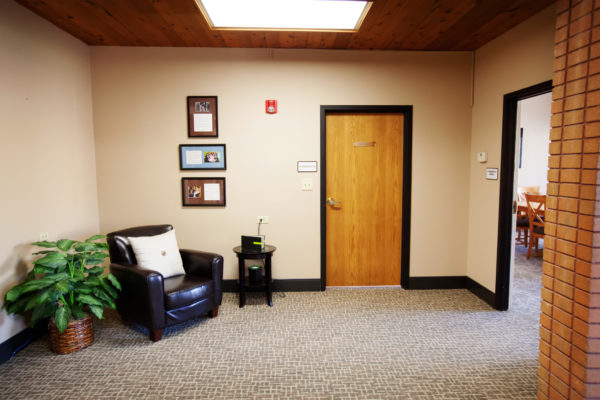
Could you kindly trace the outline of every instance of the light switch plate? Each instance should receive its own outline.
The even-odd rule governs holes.
[[[485,152],[478,152],[477,154],[477,158],[478,162],[483,163],[487,162],[487,153]]]
[[[312,191],[313,189],[313,182],[312,178],[304,178],[303,180],[302,178],[301,189],[304,191]]]

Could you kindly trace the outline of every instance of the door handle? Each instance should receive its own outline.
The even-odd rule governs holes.
[[[334,206],[342,204],[340,202],[335,200],[333,197],[329,197],[328,199],[327,197],[327,204],[331,206]]]

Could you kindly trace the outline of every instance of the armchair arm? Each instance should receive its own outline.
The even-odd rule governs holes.
[[[163,276],[158,272],[115,263],[110,263],[110,270],[117,278],[122,285],[122,289],[117,300],[117,307],[120,314],[126,319],[137,322],[152,330],[162,329],[165,325],[164,287],[163,280]]]
[[[222,299],[223,264],[223,257],[218,254],[186,249],[180,249],[181,256],[186,273],[196,275],[207,277],[214,280],[215,300],[215,304],[220,306]]]

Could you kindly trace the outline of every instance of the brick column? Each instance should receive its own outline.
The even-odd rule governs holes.
[[[600,236],[595,231],[595,215],[600,216],[600,203],[596,202],[596,194],[600,185],[598,173],[600,125],[600,0],[558,0],[555,40],[552,113],[549,155],[548,189],[543,264],[543,281],[540,325],[540,345],[538,378],[538,399],[569,399],[600,398],[600,252]]]

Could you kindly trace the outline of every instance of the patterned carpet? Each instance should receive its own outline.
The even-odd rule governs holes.
[[[399,289],[329,289],[324,292],[274,293],[274,308],[269,308],[260,294],[250,293],[246,307],[239,309],[235,293],[224,293],[224,302],[216,319],[201,319],[166,330],[162,341],[152,344],[143,328],[124,325],[113,311],[105,320],[95,321],[96,339],[92,347],[71,355],[57,355],[49,352],[46,337],[34,342],[0,367],[0,399],[278,399],[286,398],[333,399],[535,399],[536,381],[541,260],[537,258],[528,263],[519,249],[516,258],[513,304],[509,312],[497,312],[466,290],[407,291]]]

